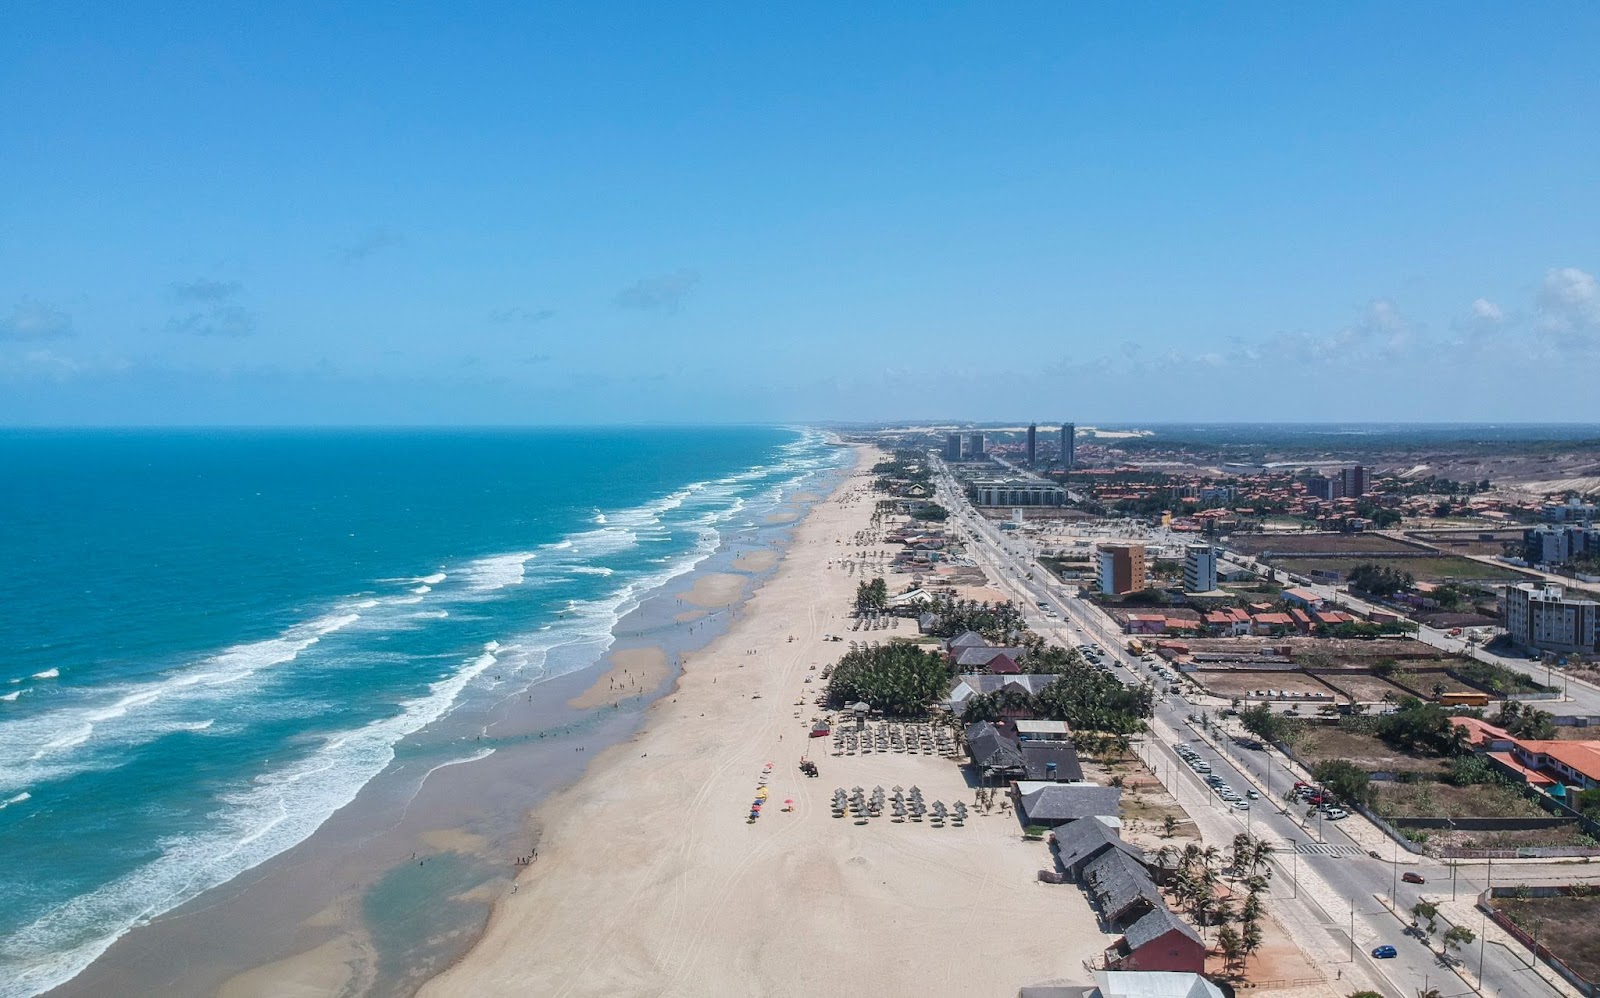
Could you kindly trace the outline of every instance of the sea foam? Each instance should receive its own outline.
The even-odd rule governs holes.
[[[204,832],[167,841],[157,858],[91,892],[73,898],[10,936],[0,960],[0,998],[18,998],[46,991],[75,976],[123,934],[301,842],[334,813],[354,799],[361,788],[391,762],[394,743],[445,714],[466,686],[497,662],[494,653],[486,650],[450,675],[430,685],[426,694],[402,703],[400,712],[356,729],[328,736],[321,748],[288,765],[259,774],[252,785],[226,795],[212,827]]]

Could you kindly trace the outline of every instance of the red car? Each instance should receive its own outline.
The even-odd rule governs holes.
[[[1415,884],[1423,884],[1426,882],[1424,877],[1420,874],[1413,871],[1406,871],[1401,878],[1404,882]]]

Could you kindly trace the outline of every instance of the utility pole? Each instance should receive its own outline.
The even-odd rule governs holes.
[[[1348,935],[1350,948],[1350,954],[1349,958],[1350,962],[1354,963],[1355,942],[1354,937],[1355,903],[1355,898],[1352,897],[1350,903],[1350,926]]]

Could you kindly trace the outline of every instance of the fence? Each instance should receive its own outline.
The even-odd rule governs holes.
[[[1572,887],[1542,887],[1492,888],[1479,895],[1477,907],[1506,932],[1562,977],[1583,995],[1593,998],[1600,994],[1600,988],[1578,973],[1499,910],[1491,903],[1492,899],[1521,896],[1534,897],[1549,897],[1570,896],[1576,893]]]

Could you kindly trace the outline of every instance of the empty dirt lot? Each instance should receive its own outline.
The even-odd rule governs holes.
[[[1267,550],[1275,554],[1314,554],[1419,553],[1427,549],[1378,534],[1264,534],[1235,536],[1228,541],[1228,546],[1248,555],[1258,555]]]
[[[1230,699],[1267,699],[1255,691],[1269,690],[1308,695],[1320,695],[1332,701],[1339,698],[1337,692],[1303,672],[1201,671],[1190,674],[1192,678],[1214,695]],[[1294,699],[1279,697],[1275,699]]]

